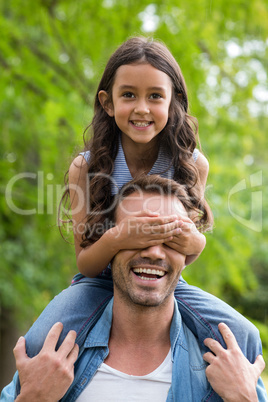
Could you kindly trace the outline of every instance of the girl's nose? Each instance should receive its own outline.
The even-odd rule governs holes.
[[[149,258],[154,261],[157,260],[164,260],[166,257],[166,255],[162,244],[159,245],[151,246],[145,249],[141,250],[140,255],[143,258]]]
[[[144,115],[149,113],[150,111],[149,107],[148,106],[146,101],[142,100],[141,100],[137,102],[135,106],[134,112],[137,114]]]

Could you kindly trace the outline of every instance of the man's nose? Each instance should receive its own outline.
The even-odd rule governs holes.
[[[143,258],[149,258],[152,260],[157,260],[159,259],[164,260],[166,257],[166,255],[162,244],[159,245],[151,246],[142,250],[139,255]]]

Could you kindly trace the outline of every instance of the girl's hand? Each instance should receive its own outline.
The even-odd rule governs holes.
[[[203,359],[210,364],[206,369],[206,373],[208,380],[215,391],[227,402],[240,402],[244,401],[253,402],[258,401],[256,387],[258,379],[265,367],[264,361],[261,355],[258,356],[254,364],[251,364],[242,353],[233,334],[227,325],[223,323],[219,323],[219,329],[227,346],[227,350],[222,347],[220,343],[210,338],[205,339],[204,343],[211,351],[204,354]]]
[[[177,234],[174,234],[173,238],[165,243],[168,246],[172,248],[182,254],[186,255],[186,265],[189,265],[191,263],[200,255],[204,248],[206,243],[206,239],[204,235],[198,231],[195,225],[191,219],[187,217],[179,217],[179,230]]]
[[[172,215],[164,217],[146,210],[134,215],[129,216],[124,219],[117,225],[113,228],[108,230],[110,238],[115,245],[117,250],[126,249],[138,249],[152,246],[170,241],[181,229],[178,229],[179,223],[176,215]]]

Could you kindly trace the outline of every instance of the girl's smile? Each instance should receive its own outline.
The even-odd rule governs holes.
[[[147,63],[120,65],[116,73],[112,91],[112,102],[106,110],[109,115],[114,117],[117,125],[120,129],[122,133],[122,143],[130,142],[138,144],[148,144],[163,130],[167,123],[169,115],[169,110],[172,94],[172,86],[171,81],[168,75]],[[105,97],[104,90],[100,97]]]

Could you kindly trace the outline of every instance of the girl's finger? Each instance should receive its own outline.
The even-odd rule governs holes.
[[[144,216],[153,217],[158,217],[159,215],[159,213],[158,212],[154,212],[146,209],[144,210],[143,210],[139,212],[137,212],[131,215],[138,217],[146,217]]]
[[[179,229],[176,228],[169,231],[161,233],[155,233],[153,232],[149,234],[150,240],[155,240],[162,239],[163,241],[167,241],[170,237],[175,238],[173,237],[177,235],[181,232],[178,232]]]
[[[161,238],[159,239],[154,239],[148,240],[147,245],[147,247],[149,247],[161,244],[168,242],[172,240],[172,236],[166,239]]]
[[[185,216],[183,216],[179,215],[178,217],[177,215],[177,219],[181,221],[183,224],[184,222],[187,223],[193,224],[193,222],[189,217]]]
[[[173,222],[178,220],[176,215],[172,215],[168,216],[146,216],[146,217],[144,216],[140,218],[141,222],[147,223],[151,225],[162,225]]]
[[[191,223],[179,221],[179,227],[185,232],[189,232],[189,233],[193,232],[197,232],[198,231],[195,225],[191,222]]]
[[[178,221],[174,221],[165,224],[159,225],[150,225],[150,229],[151,233],[165,233],[173,231],[175,229],[179,228],[179,223]]]

